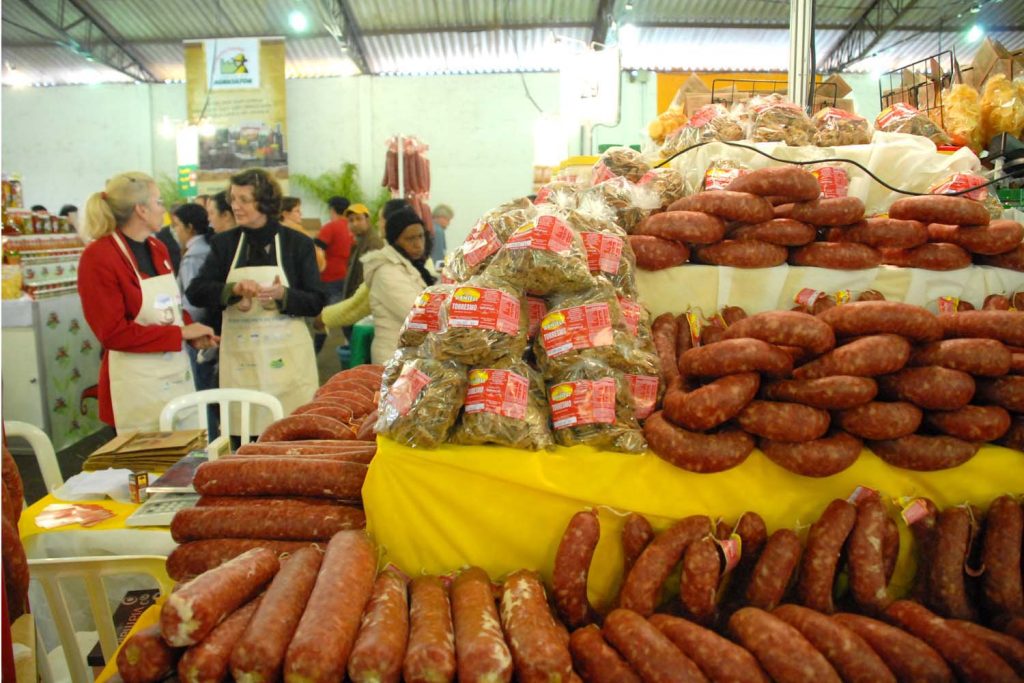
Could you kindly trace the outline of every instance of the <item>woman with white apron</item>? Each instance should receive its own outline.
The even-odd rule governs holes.
[[[304,318],[318,315],[327,299],[321,284],[312,239],[297,231],[283,228],[277,218],[280,212],[281,191],[275,180],[263,170],[252,169],[232,177],[229,193],[238,228],[213,236],[209,257],[187,291],[189,301],[198,306],[217,306],[224,309],[221,333],[219,386],[255,389],[275,396],[282,402],[285,414],[311,400],[319,384],[312,338]],[[258,432],[269,422],[269,413],[259,411],[252,430]],[[237,435],[240,430],[239,415],[233,410],[230,430]]]
[[[160,410],[171,399],[195,391],[190,364],[183,345],[186,340],[197,348],[210,348],[218,343],[211,327],[196,323],[182,314],[181,297],[165,246],[152,236],[162,225],[164,211],[158,188],[152,178],[142,173],[124,173],[109,180],[104,191],[91,196],[86,206],[85,231],[93,240],[83,253],[79,265],[78,286],[85,318],[106,352],[101,366],[99,386],[99,417],[120,432],[158,430]]]

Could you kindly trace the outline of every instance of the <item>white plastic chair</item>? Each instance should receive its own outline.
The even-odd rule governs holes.
[[[249,389],[233,388],[219,388],[200,391],[178,397],[168,402],[162,409],[159,422],[161,431],[170,431],[174,429],[175,418],[176,414],[189,408],[195,408],[198,415],[199,428],[208,429],[206,406],[215,403],[219,404],[220,414],[220,433],[231,434],[231,404],[240,402],[241,443],[247,443],[259,434],[251,434],[252,414],[253,405],[267,408],[275,421],[284,417],[283,406],[277,398],[267,393]]]
[[[165,567],[166,558],[159,556],[99,556],[71,558],[37,559],[28,561],[31,579],[40,582],[53,617],[72,683],[90,683],[92,676],[77,638],[62,581],[69,579],[84,579],[88,601],[105,662],[112,663],[118,642],[104,581],[108,577],[131,575],[147,575],[156,580],[162,596],[171,593],[174,583],[167,575]],[[40,652],[39,657],[46,657],[46,652]]]
[[[37,427],[28,423],[17,421],[4,421],[4,432],[9,437],[19,437],[26,440],[33,451],[39,467],[47,491],[51,492],[62,486],[64,482],[62,477],[54,448],[47,434]]]

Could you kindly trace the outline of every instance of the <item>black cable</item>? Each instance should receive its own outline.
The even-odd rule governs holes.
[[[664,166],[675,158],[692,150],[709,144],[716,143],[746,149],[778,162],[800,166],[824,163],[848,163],[860,169],[879,184],[894,192],[912,196],[927,196],[933,193],[904,190],[891,185],[877,176],[867,168],[855,160],[843,158],[829,158],[801,161],[782,159],[754,147],[736,142],[713,140],[694,144],[672,155],[655,166],[656,169]],[[989,181],[981,185],[974,186],[955,192],[942,193],[951,196],[957,196],[969,193],[1013,177],[1012,175],[1008,174]]]
[[[542,108],[537,102],[530,91],[522,69],[521,58],[518,50],[517,39],[515,32],[512,28],[508,27],[508,13],[509,5],[512,0],[507,0],[503,7],[503,12],[504,26],[509,30],[509,35],[516,58],[520,78],[523,89],[526,96],[531,103],[540,114],[545,114]]]

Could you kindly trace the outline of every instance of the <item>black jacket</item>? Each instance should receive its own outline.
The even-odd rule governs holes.
[[[180,246],[172,233],[172,229],[168,226],[163,228],[157,232],[156,236],[167,248],[172,264],[173,273],[177,276],[179,269],[182,255]]]
[[[281,312],[295,316],[309,317],[318,315],[326,303],[327,294],[322,285],[316,260],[313,240],[300,232],[283,227],[277,221],[271,221],[261,230],[269,230],[262,241],[269,243],[265,254],[244,247],[239,257],[237,267],[277,264],[273,239],[265,239],[275,234],[279,235],[282,254],[281,263],[289,284]],[[194,305],[221,310],[238,301],[239,297],[225,293],[226,282],[233,258],[243,232],[247,233],[246,247],[253,247],[257,241],[251,238],[252,230],[247,228],[235,228],[212,237],[211,250],[199,273],[188,287],[187,296]]]

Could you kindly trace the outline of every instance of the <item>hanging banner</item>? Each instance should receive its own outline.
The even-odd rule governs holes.
[[[285,78],[285,43],[281,38],[232,38],[184,42],[189,123],[198,128],[198,167],[196,174],[198,193],[212,194],[225,189],[230,176],[245,168],[259,167],[268,170],[287,190],[287,132]],[[179,166],[191,165],[192,160],[179,158]]]

